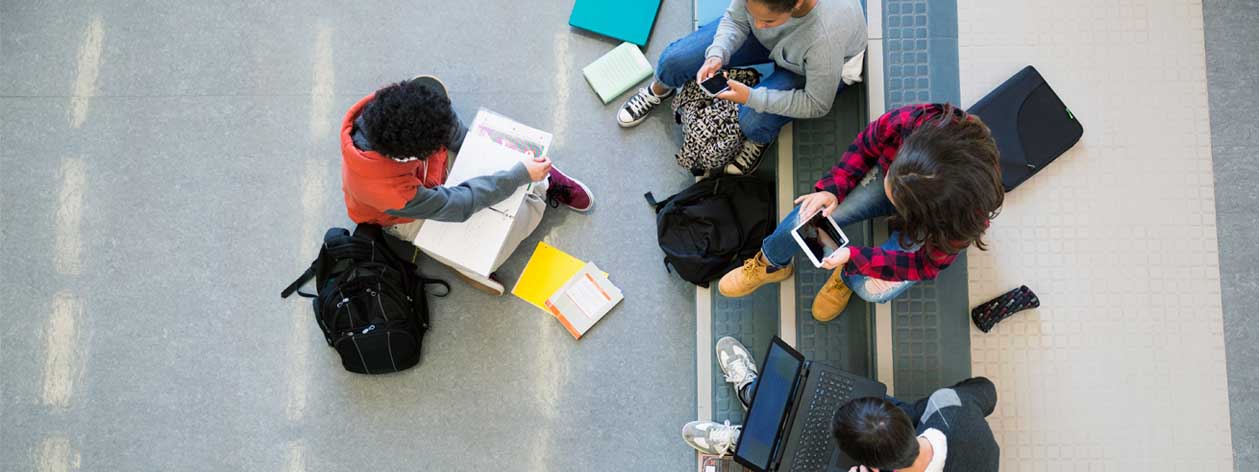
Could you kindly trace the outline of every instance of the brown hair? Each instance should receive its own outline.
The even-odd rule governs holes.
[[[952,253],[960,251],[969,242],[981,250],[987,249],[982,237],[988,226],[989,220],[996,217],[1004,201],[1004,188],[1001,181],[998,150],[988,127],[977,117],[969,115],[948,104],[940,105],[940,115],[922,124],[906,137],[888,171],[892,199],[898,211],[890,220],[891,226],[901,232],[901,245],[925,244]]]

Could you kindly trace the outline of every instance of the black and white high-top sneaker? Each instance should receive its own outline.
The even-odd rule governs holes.
[[[725,167],[725,173],[733,175],[749,175],[757,169],[762,162],[764,153],[770,144],[759,144],[749,140],[745,140],[742,148],[731,163]]]
[[[651,111],[665,99],[673,95],[674,90],[670,89],[667,94],[660,96],[653,93],[650,85],[641,89],[627,100],[627,101],[619,111],[617,115],[618,124],[622,127],[628,128],[635,126],[643,121]]]

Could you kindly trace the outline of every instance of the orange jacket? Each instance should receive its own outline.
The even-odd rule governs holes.
[[[400,209],[414,197],[419,186],[431,188],[443,185],[447,177],[448,150],[443,147],[424,159],[407,162],[397,162],[375,151],[363,151],[355,147],[351,136],[355,121],[365,105],[375,97],[374,93],[360,100],[350,108],[343,121],[340,132],[342,159],[342,184],[348,215],[355,223],[368,223],[387,226],[410,222],[415,220],[388,215],[384,211]]]

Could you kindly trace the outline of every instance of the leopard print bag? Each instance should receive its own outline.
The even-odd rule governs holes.
[[[742,147],[745,138],[740,128],[738,118],[739,105],[733,102],[710,97],[695,81],[688,81],[671,102],[676,122],[681,124],[684,138],[682,148],[674,155],[678,165],[698,175],[704,171],[723,168],[733,160]],[[731,80],[735,80],[751,87],[759,83],[760,73],[753,69],[730,69],[725,72]]]

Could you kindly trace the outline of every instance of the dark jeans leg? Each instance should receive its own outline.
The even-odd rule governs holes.
[[[712,44],[720,19],[706,25],[692,33],[679,39],[668,45],[661,55],[656,69],[656,81],[670,88],[679,88],[687,82],[693,80],[706,59],[706,50]],[[738,50],[733,52],[724,67],[739,67],[770,62],[769,51],[751,35]]]
[[[846,196],[831,216],[839,226],[843,227],[858,222],[878,217],[895,214],[895,208],[885,195],[883,184],[883,171],[876,166],[858,186]],[[799,222],[798,206],[786,216],[771,235],[764,240],[762,250],[767,260],[775,266],[782,267],[791,263],[794,255],[802,250],[791,235],[791,231]]]
[[[745,410],[749,408],[753,397],[755,393],[755,389],[759,381],[759,377],[758,377],[748,384],[742,389],[736,393]]]
[[[759,144],[768,144],[776,138],[783,127],[794,119],[788,117],[774,114],[758,112],[745,105],[740,105],[739,110],[739,116],[740,128],[748,139]],[[804,87],[806,78],[784,69],[776,68],[772,74],[762,79],[753,89],[786,90],[792,90]],[[841,81],[841,91],[844,86]]]

